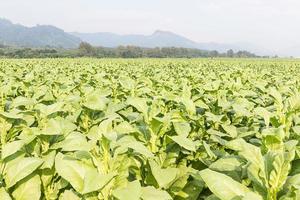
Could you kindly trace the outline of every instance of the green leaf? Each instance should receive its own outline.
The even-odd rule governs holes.
[[[191,115],[195,115],[196,113],[196,107],[192,99],[186,97],[182,97],[180,100],[183,105],[184,105],[187,112]]]
[[[59,121],[60,120],[53,119],[53,118],[51,119],[46,123],[44,128],[41,130],[41,134],[44,135],[62,135],[62,130],[61,125]]]
[[[56,153],[56,151],[50,151],[49,153],[42,158],[44,162],[43,161],[43,166],[42,164],[41,169],[48,169],[46,168],[51,169],[53,167],[55,159]]]
[[[221,199],[216,196],[217,195],[211,194],[213,195],[209,195],[205,200],[219,200]],[[238,200],[238,199],[237,198],[237,200]]]
[[[180,135],[178,136],[174,136],[170,137],[172,140],[182,147],[188,150],[192,151],[196,151],[196,146],[195,142],[188,138],[187,139],[184,135]]]
[[[245,186],[229,177],[223,174],[213,171],[209,169],[206,169],[199,172],[202,178],[209,188],[211,192],[213,192],[216,196],[222,200],[231,200],[236,199],[240,197],[244,197],[250,193],[257,200],[263,200],[263,199],[260,195],[256,194],[249,189]]]
[[[237,130],[235,126],[231,125],[222,125],[222,127],[225,131],[225,132],[229,134],[230,137],[235,138],[237,137]]]
[[[27,98],[25,97],[19,96],[15,98],[12,102],[11,106],[16,108],[20,106],[31,106],[35,104],[36,103],[34,99]]]
[[[111,173],[103,175],[99,174],[96,170],[87,170],[85,174],[84,181],[84,185],[83,189],[81,193],[84,194],[85,194],[96,191],[102,188],[112,180],[116,175],[115,173]]]
[[[93,168],[92,167],[80,162],[79,161],[63,155],[64,154],[59,153],[56,155],[55,162],[55,168],[58,174],[70,183],[74,189],[78,192],[82,192],[83,191],[84,183],[84,178],[87,170],[93,170]]]
[[[135,81],[128,77],[121,77],[119,80],[119,81],[122,86],[123,87],[128,90],[130,90],[134,89],[135,83]]]
[[[258,167],[258,169],[264,170],[264,161],[263,157],[261,153],[261,149],[260,148],[246,142],[242,139],[237,139],[229,142],[225,145],[229,148],[239,152],[239,154],[243,157],[248,161],[257,167]]]
[[[23,117],[23,115],[18,112],[20,111],[16,110],[14,110],[10,112],[0,112],[0,116],[2,116],[9,119],[22,119]]]
[[[84,194],[99,190],[100,189],[106,185],[115,175],[116,174],[110,174],[102,175],[98,173],[96,168],[85,163],[68,156],[64,156],[63,154],[59,153],[58,153],[55,160],[55,168],[58,174],[70,183],[75,190],[81,194]]]
[[[173,125],[177,134],[180,135],[182,135],[186,137],[190,134],[189,133],[191,130],[190,124],[186,122],[173,122]]]
[[[267,109],[262,107],[257,107],[259,108],[255,108],[254,111],[255,114],[261,117],[263,117],[264,120],[267,127],[269,126],[271,114]]]
[[[223,157],[225,158],[221,158],[214,162],[208,167],[211,169],[217,171],[240,171],[241,169],[242,164],[241,160],[236,157]]]
[[[0,194],[1,200],[12,200],[12,199],[8,193],[6,192],[5,188],[1,187],[0,190]]]
[[[23,140],[18,140],[8,143],[4,144],[2,148],[1,157],[2,161],[3,160],[9,156],[17,152],[17,151],[21,150],[21,149],[25,144]]]
[[[146,117],[148,112],[148,107],[146,99],[135,97],[129,97],[127,100],[127,104],[128,104],[134,107],[140,112],[144,114]]]
[[[277,103],[281,104],[282,102],[282,95],[281,94],[276,88],[272,87],[270,90],[269,95],[270,93],[270,97],[271,95],[277,102]]]
[[[211,159],[216,159],[217,157],[210,148],[210,147],[207,143],[203,141],[203,145],[207,153]]]
[[[142,190],[141,198],[144,200],[171,200],[172,198],[168,192],[154,188],[153,186],[149,186],[147,187],[143,187]]]
[[[130,124],[126,121],[121,122],[117,127],[114,128],[114,129],[117,133],[122,134],[137,132],[137,130]]]
[[[51,149],[57,149],[61,148],[63,152],[64,151],[89,151],[91,148],[91,146],[87,141],[86,137],[82,134],[77,132],[72,132],[74,133],[69,134],[64,140],[58,143],[55,143],[52,147],[51,145]]]
[[[12,194],[15,200],[39,200],[41,196],[41,181],[39,175],[35,174],[35,175],[30,176],[27,178],[18,183],[15,190],[14,190]]]
[[[176,179],[177,175],[179,172],[179,170],[175,168],[169,168],[161,169],[159,165],[155,162],[153,161],[149,161],[150,166],[152,174],[157,182],[160,188],[164,188],[168,187],[169,184]]]
[[[292,165],[291,170],[289,175],[292,176],[298,174],[300,174],[300,161],[298,158],[296,161],[296,159],[292,161]]]
[[[274,160],[272,164],[273,169],[270,173],[269,178],[269,183],[272,188],[276,190],[282,189],[281,188],[285,182],[288,176],[290,168],[290,165],[289,160],[285,160],[284,154],[282,153],[277,153],[279,154],[275,154],[275,156]]]
[[[141,187],[139,181],[133,181],[128,183],[127,187],[123,188],[120,188],[113,191],[113,196],[119,200],[140,200],[141,194]]]
[[[9,188],[13,186],[19,181],[26,177],[32,173],[40,166],[44,163],[43,162],[41,159],[37,158],[29,157],[25,157],[27,158],[22,158],[12,161],[9,163],[8,164],[5,176],[5,180],[7,188]]]
[[[201,178],[201,180],[194,179],[189,181],[184,185],[184,186],[182,190],[177,193],[175,198],[173,199],[178,200],[193,200],[198,199],[199,196],[203,189],[205,185]],[[176,189],[176,186],[175,187]]]
[[[64,103],[60,102],[59,102],[49,105],[40,104],[36,105],[36,109],[41,110],[39,111],[43,114],[41,115],[47,116],[55,113],[58,112],[62,111],[62,106],[63,108]]]
[[[73,191],[69,190],[65,190],[64,193],[61,194],[59,198],[59,200],[81,200]]]
[[[125,145],[128,148],[132,149],[136,152],[141,154],[147,157],[153,157],[153,155],[151,151],[140,142],[134,141],[135,142],[130,142]]]
[[[87,96],[85,101],[83,105],[88,108],[92,110],[102,111],[106,109],[108,101],[108,99],[104,96],[103,95],[100,91],[95,91]]]
[[[289,177],[286,182],[284,186],[284,188],[289,189],[287,190],[291,190],[293,188],[291,187],[300,188],[300,174],[296,174],[296,175]]]

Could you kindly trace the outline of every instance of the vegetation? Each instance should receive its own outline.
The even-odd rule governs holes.
[[[197,49],[179,48],[172,47],[158,48],[145,48],[133,46],[120,46],[116,48],[94,47],[88,43],[82,42],[77,49],[60,49],[46,48],[42,49],[36,48],[12,48],[0,46],[0,57],[13,58],[64,58],[85,57],[108,58],[198,58],[202,57],[206,58],[211,57],[232,57],[241,58],[260,57],[256,55],[246,51],[239,51],[235,53],[233,50],[230,50],[226,53],[220,53],[216,51],[206,51]]]
[[[299,154],[300,120],[300,61],[279,60],[227,59],[220,60],[192,59],[137,59],[133,60],[117,59],[42,59],[20,60],[0,60],[0,150],[1,154],[0,169],[0,196],[2,200],[55,200],[85,199],[154,200],[182,199],[195,200],[231,200],[235,199],[248,200],[295,200],[300,198],[300,158]]]

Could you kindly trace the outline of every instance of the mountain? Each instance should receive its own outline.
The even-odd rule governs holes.
[[[8,20],[4,19],[0,19],[0,44],[12,46],[33,47],[55,47],[70,48],[74,48],[78,47],[78,46],[81,41],[80,39],[70,34],[63,31],[63,30],[53,26],[47,25],[39,25],[32,27],[26,27],[22,25],[18,24],[14,24]]]
[[[177,47],[194,48],[198,48],[198,44],[184,37],[178,35],[171,32],[165,31],[156,31],[150,35],[134,35],[136,34],[128,35],[120,35],[112,33],[105,32],[95,33],[70,33],[91,44],[97,46],[112,47],[116,47],[120,45],[131,45],[151,48],[158,47]]]
[[[184,37],[168,31],[161,31],[159,30],[150,35],[134,35],[136,34],[128,35],[121,35],[107,32],[91,33],[80,33],[76,32],[70,33],[79,38],[83,41],[87,42],[95,46],[114,47],[121,45],[125,46],[129,45],[153,48],[156,47],[176,47],[193,48],[205,50],[216,50],[220,52],[225,52],[230,49],[233,49],[234,51],[245,50],[253,52],[262,55],[269,55],[273,53],[260,47],[246,43],[224,44],[225,43],[203,42],[201,43],[193,41]]]
[[[274,53],[257,46],[246,43],[238,43],[232,44],[208,42],[199,43],[177,34],[167,31],[163,31],[159,30],[150,35],[140,35],[136,34],[122,35],[107,32],[91,33],[77,33],[79,32],[68,33],[63,30],[51,25],[39,25],[32,27],[27,27],[19,24],[15,24],[8,20],[0,18],[0,45],[24,47],[50,47],[73,48],[77,48],[81,41],[85,41],[95,46],[112,47],[131,45],[150,48],[159,47],[173,47],[194,48],[204,50],[216,50],[220,52],[225,52],[230,49],[233,49],[234,51],[245,50],[252,52],[259,55],[274,55]]]

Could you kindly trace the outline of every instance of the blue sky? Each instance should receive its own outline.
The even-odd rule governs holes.
[[[92,32],[113,32],[123,34],[128,34],[132,33],[141,34],[150,34],[156,30],[168,30],[185,36],[199,42],[220,42],[224,43],[247,42],[264,47],[278,49],[289,48],[294,45],[300,45],[300,11],[300,0],[105,0],[5,0],[1,0],[0,5],[0,17],[9,19],[16,23],[20,23],[29,26],[33,26],[37,24],[49,24],[57,26],[67,31]]]

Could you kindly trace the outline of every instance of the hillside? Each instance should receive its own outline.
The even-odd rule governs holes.
[[[0,19],[0,44],[3,44],[11,46],[34,47],[44,47],[48,46],[52,47],[73,48],[77,47],[81,41],[80,39],[74,36],[63,31],[63,30],[53,26],[47,25],[39,25],[32,27],[28,27],[18,24],[14,24],[8,20],[4,19]]]
[[[259,55],[271,55],[275,53],[251,44],[245,43],[237,43],[233,44],[210,42],[196,42],[182,36],[169,31],[164,31],[158,30],[149,35],[134,34],[122,35],[108,32],[88,33],[73,32],[68,33],[61,29],[51,25],[39,25],[32,27],[27,27],[19,24],[15,24],[8,20],[0,18],[0,44],[19,47],[44,47],[67,48],[77,48],[82,40],[95,46],[110,47],[116,47],[121,45],[125,46],[130,45],[149,48],[162,47],[177,47],[190,48],[211,51],[216,50],[223,53],[230,49],[237,51],[244,50],[252,52]]]

